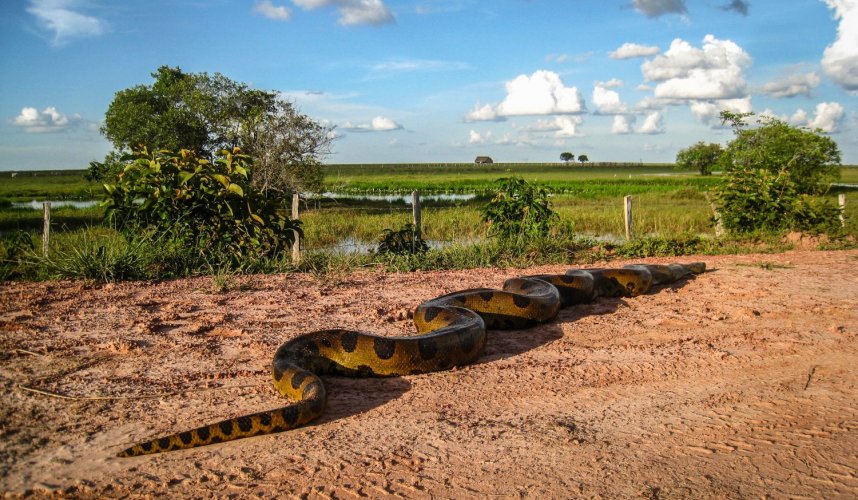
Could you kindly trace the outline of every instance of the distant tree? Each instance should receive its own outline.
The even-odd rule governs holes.
[[[711,175],[713,167],[717,165],[723,153],[722,147],[716,143],[707,143],[700,141],[694,145],[683,149],[678,152],[676,159],[676,165],[682,168],[689,168],[697,170],[704,176]]]
[[[586,154],[584,155],[579,155],[578,160],[582,165],[583,167],[584,163],[589,162],[589,159],[587,155]]]
[[[565,152],[561,153],[560,158],[561,160],[568,164],[570,161],[574,161],[575,157],[573,153],[569,152]]]

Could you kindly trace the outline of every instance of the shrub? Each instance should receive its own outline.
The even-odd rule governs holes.
[[[381,240],[378,245],[377,250],[378,253],[394,254],[421,254],[426,252],[429,248],[428,244],[416,234],[416,229],[413,224],[407,223],[399,230],[385,229]]]
[[[498,179],[499,188],[492,200],[482,208],[482,220],[489,224],[489,236],[497,236],[502,242],[524,242],[532,239],[546,237],[549,233],[552,223],[559,221],[559,216],[550,208],[550,190],[546,187],[530,184],[521,178],[515,177]]]
[[[736,136],[728,145],[720,160],[725,172],[722,184],[715,189],[720,221],[727,230],[736,233],[747,233],[759,231],[781,231],[791,229],[821,231],[836,231],[839,211],[828,202],[814,199],[808,195],[820,194],[827,190],[830,181],[836,179],[839,174],[840,153],[836,143],[828,137],[823,136],[821,130],[810,130],[791,126],[775,118],[762,118],[760,127],[746,130],[745,118],[752,115],[721,112],[722,120],[731,122]]]
[[[253,259],[277,257],[294,239],[293,230],[300,232],[300,221],[293,221],[277,213],[275,204],[267,200],[249,186],[250,165],[249,158],[238,151],[221,151],[213,163],[187,150],[150,152],[145,148],[124,159],[129,162],[114,184],[104,184],[107,195],[104,201],[107,218],[131,240],[147,239],[175,243],[196,254],[210,266],[240,267]]]
[[[11,233],[0,240],[0,280],[5,280],[17,277],[20,273],[20,268],[25,255],[34,253],[35,247],[30,234],[25,231],[19,230]]]

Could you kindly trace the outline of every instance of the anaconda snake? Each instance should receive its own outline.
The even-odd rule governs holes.
[[[665,284],[705,270],[705,263],[662,265],[638,264],[619,269],[571,270],[561,275],[539,275],[508,279],[501,290],[487,289],[469,289],[440,296],[419,305],[413,314],[418,335],[403,337],[385,337],[343,329],[323,330],[304,334],[281,345],[274,355],[272,366],[273,385],[280,394],[295,402],[285,407],[238,417],[133,445],[117,455],[127,457],[196,447],[242,438],[285,431],[305,424],[323,414],[327,399],[325,387],[318,375],[373,376],[396,376],[440,371],[472,363],[482,354],[487,338],[486,329],[521,329],[554,319],[561,307],[588,302],[598,297],[634,296],[647,292],[653,285]]]

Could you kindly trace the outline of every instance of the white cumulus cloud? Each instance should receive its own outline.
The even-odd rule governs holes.
[[[530,76],[520,75],[513,80],[505,84],[507,95],[501,103],[495,106],[477,104],[473,110],[465,116],[467,121],[496,120],[511,116],[534,116],[558,114],[576,114],[585,112],[586,108],[580,92],[576,87],[566,87],[557,73],[539,69]]]
[[[18,116],[10,120],[10,123],[15,126],[20,127],[26,132],[31,133],[44,133],[63,132],[80,123],[82,120],[80,116],[76,114],[71,117],[61,113],[54,106],[49,106],[41,111],[34,107],[24,107]]]
[[[658,111],[647,114],[642,125],[638,128],[637,132],[643,134],[661,134],[665,133],[664,123],[662,114]]]
[[[468,143],[473,145],[474,144],[484,144],[490,139],[492,135],[490,131],[482,134],[472,129],[469,132],[469,136]]]
[[[731,99],[746,96],[747,92],[744,74],[746,68],[750,66],[752,59],[740,46],[729,40],[720,40],[711,35],[705,35],[702,50],[681,39],[674,39],[668,51],[642,64],[641,69],[646,80],[657,82],[654,92],[655,97],[665,99]]]
[[[825,0],[830,9],[834,10],[836,18],[839,22],[837,33],[837,37],[834,42],[825,49],[821,63],[822,67],[826,74],[846,90],[858,94],[858,0]]]
[[[64,45],[72,39],[99,36],[108,31],[108,25],[104,20],[79,12],[87,4],[79,0],[30,0],[29,5],[26,10],[35,17],[39,26],[52,34],[52,43],[57,46]]]
[[[344,129],[357,132],[382,132],[402,129],[402,126],[393,120],[389,118],[381,116],[376,116],[369,124],[354,124],[350,122],[346,122],[342,127]]]
[[[381,0],[293,0],[293,3],[302,8],[309,10],[331,6],[336,7],[339,14],[338,22],[345,26],[362,24],[375,25],[379,25],[391,23],[395,20],[393,14],[390,10]]]
[[[593,105],[595,106],[597,114],[622,114],[628,112],[628,106],[621,100],[618,92],[611,90],[601,84],[596,84],[593,91],[592,98]]]
[[[656,55],[661,52],[660,48],[656,46],[647,46],[634,43],[625,43],[614,51],[609,53],[609,57],[615,59],[626,59],[642,57],[648,57]]]
[[[836,102],[823,102],[818,104],[815,109],[813,118],[810,118],[807,112],[802,109],[798,109],[789,120],[792,124],[800,126],[807,126],[813,129],[818,128],[827,133],[835,133],[840,131],[842,123],[845,117],[845,111],[842,105]]]
[[[274,5],[270,0],[261,0],[256,2],[253,8],[253,11],[269,19],[287,21],[291,19],[291,13],[289,9],[283,6]]]
[[[811,89],[820,84],[820,76],[815,72],[809,72],[811,73],[795,74],[768,83],[763,86],[762,91],[767,94],[777,97],[794,97],[800,95],[810,96]]]
[[[718,128],[722,126],[720,116],[721,110],[726,110],[737,113],[747,113],[752,111],[752,98],[750,96],[742,98],[705,101],[694,101],[690,103],[690,108],[693,114],[697,117],[699,121],[714,128]]]
[[[582,116],[572,115],[570,116],[558,116],[549,122],[539,120],[533,130],[546,131],[554,131],[554,137],[561,138],[576,137],[581,135],[576,128],[583,124],[583,120]]]
[[[684,0],[633,0],[633,5],[635,9],[649,17],[657,17],[666,14],[687,14],[687,9]]]
[[[629,134],[633,132],[632,128],[634,124],[635,120],[635,116],[625,115],[616,115],[613,120],[611,132],[615,134]]]

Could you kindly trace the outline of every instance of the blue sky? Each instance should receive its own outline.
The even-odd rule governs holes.
[[[82,168],[111,149],[97,131],[115,92],[134,85],[151,83],[150,73],[162,65],[178,66],[187,72],[217,72],[260,89],[280,91],[309,116],[337,127],[331,163],[428,162],[468,162],[478,155],[490,155],[497,161],[558,161],[562,151],[588,155],[592,161],[673,161],[678,150],[700,140],[726,143],[732,135],[716,120],[719,109],[771,114],[795,124],[822,128],[840,144],[845,163],[858,163],[858,0],[496,0],[489,2],[461,0],[127,0],[1,0],[0,9],[0,169]]]

